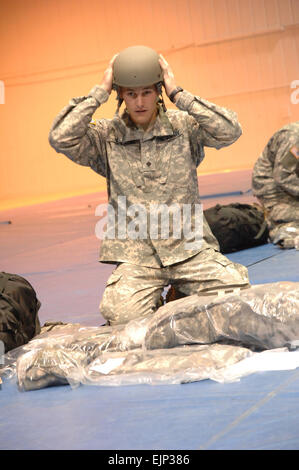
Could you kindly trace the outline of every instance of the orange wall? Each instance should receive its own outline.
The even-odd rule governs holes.
[[[243,136],[232,146],[220,151],[209,149],[198,173],[251,168],[270,136],[285,123],[299,119],[299,104],[291,103],[292,82],[299,79],[299,0],[162,0],[25,0],[0,0],[0,77],[5,87],[5,103],[0,105],[0,209],[105,189],[105,180],[89,169],[76,165],[63,156],[57,154],[48,144],[48,132],[54,117],[70,98],[86,94],[95,83],[99,83],[106,65],[114,53],[130,45],[143,44],[162,52],[173,68],[178,84],[190,91],[237,112],[243,128]],[[108,101],[94,116],[112,118],[116,105],[114,93]],[[173,107],[166,98],[167,106]]]

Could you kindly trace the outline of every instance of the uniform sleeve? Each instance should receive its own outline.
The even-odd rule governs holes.
[[[293,145],[289,142],[283,143],[283,151],[278,152],[275,161],[273,172],[273,176],[275,181],[281,188],[292,196],[299,197],[299,145]]]
[[[76,163],[85,166],[89,166],[95,171],[101,175],[106,177],[105,138],[105,129],[97,121],[97,125],[92,124],[92,117],[97,108],[106,101],[108,100],[109,94],[97,84],[90,92],[88,96],[73,98],[68,105],[64,107],[54,120],[49,135],[49,143],[57,152],[65,155]]]
[[[242,129],[238,121],[237,115],[235,112],[212,103],[204,99],[194,95],[186,91],[182,91],[179,95],[176,105],[180,110],[187,111],[190,117],[189,124],[192,134],[196,133],[198,138],[204,146],[211,147],[218,149],[229,145],[236,141],[242,134]]]

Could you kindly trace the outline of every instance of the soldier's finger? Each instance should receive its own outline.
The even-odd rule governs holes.
[[[119,53],[115,54],[112,58],[109,63],[110,66],[112,66],[115,60],[118,55],[118,54]]]
[[[160,64],[164,70],[165,69],[169,66],[169,65],[165,59],[162,54],[159,55],[160,61],[159,59]]]

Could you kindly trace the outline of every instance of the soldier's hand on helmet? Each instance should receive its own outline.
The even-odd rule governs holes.
[[[113,64],[118,54],[115,54],[109,63],[109,64],[107,68],[104,73],[102,80],[100,84],[100,87],[104,89],[110,94],[112,89],[113,75]]]
[[[174,75],[170,66],[162,55],[161,53],[159,56],[159,62],[163,73],[164,85],[167,96],[169,97],[171,93],[176,87],[176,85]]]

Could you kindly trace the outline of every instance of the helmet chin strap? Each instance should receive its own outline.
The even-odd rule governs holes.
[[[168,111],[167,110],[166,106],[163,99],[162,88],[163,84],[162,82],[158,82],[156,85],[156,87],[159,97],[158,95],[158,99],[157,103],[161,105],[164,112]]]
[[[114,115],[114,116],[118,116],[119,115],[119,111],[121,106],[123,102],[123,99],[120,97],[119,92],[119,86],[118,86],[114,84],[112,85],[112,89],[116,91],[117,95],[116,98],[117,102],[118,102],[116,111]]]
[[[123,99],[119,97],[118,93],[117,95],[117,101],[118,103],[117,108],[115,114],[115,116],[118,116],[119,115],[119,111],[121,106],[123,102]]]
[[[158,104],[162,106],[163,111],[166,112],[167,110],[167,109],[164,102],[163,97],[161,96],[158,101]]]

